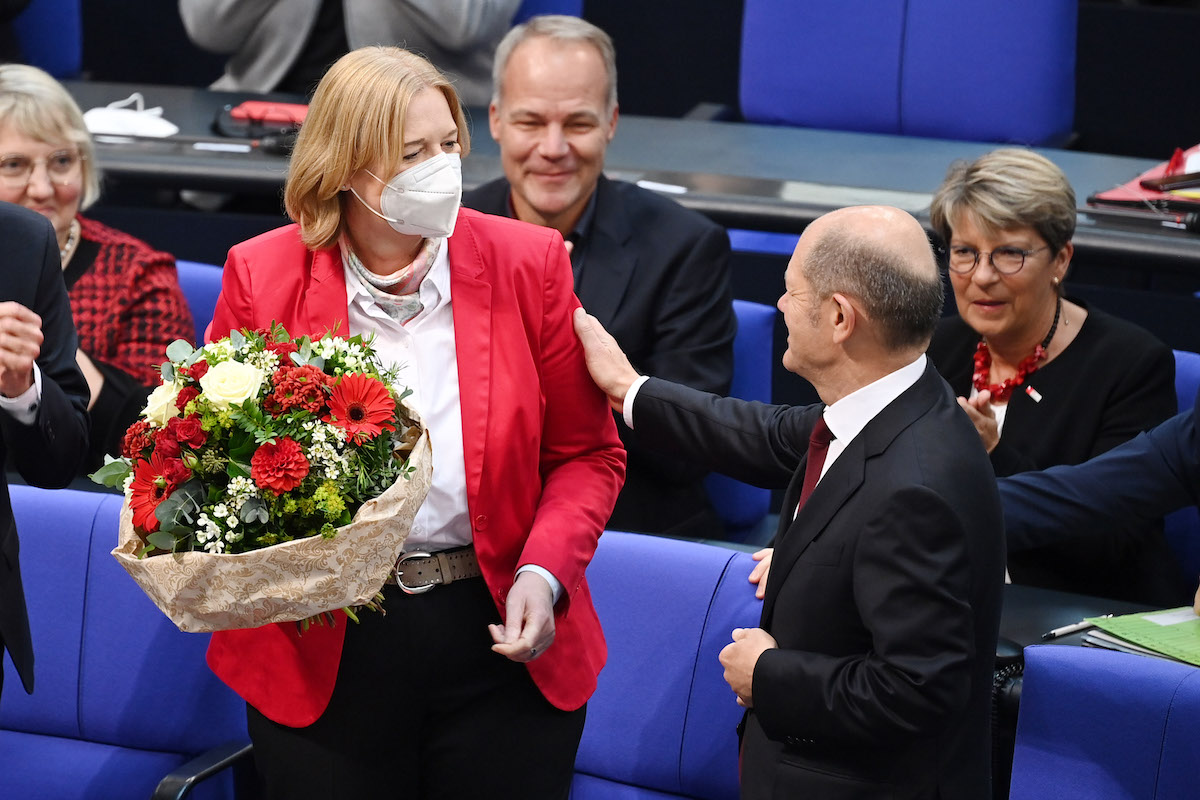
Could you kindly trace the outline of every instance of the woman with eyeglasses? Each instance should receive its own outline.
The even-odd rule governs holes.
[[[931,204],[931,222],[946,244],[945,261],[959,314],[943,319],[928,354],[954,391],[988,450],[997,476],[1085,461],[1162,422],[1176,412],[1173,353],[1147,331],[1064,295],[1064,283],[1072,257],[1076,210],[1074,192],[1062,171],[1045,157],[1025,149],[1001,149],[952,166]],[[1009,549],[1008,566],[1012,582],[1099,596],[1170,605],[1187,601],[1187,594],[1158,524],[1134,537],[1071,543],[1067,530],[1062,544],[1023,551]]]
[[[158,384],[166,347],[175,339],[194,339],[193,321],[177,279],[174,258],[130,236],[80,214],[99,196],[99,174],[94,161],[94,148],[78,105],[59,82],[38,68],[17,63],[0,66],[0,199],[34,210],[51,220],[56,233],[63,272],[79,342],[77,361],[88,382],[91,446],[83,471],[89,472],[101,465],[105,453],[118,454],[125,430],[136,418],[151,389]]]

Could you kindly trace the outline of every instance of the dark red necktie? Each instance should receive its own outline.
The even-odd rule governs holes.
[[[826,457],[830,442],[835,438],[821,415],[811,432],[805,472],[800,496],[797,508],[797,514],[809,498],[818,482]]]

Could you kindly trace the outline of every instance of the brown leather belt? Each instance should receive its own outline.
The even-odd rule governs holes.
[[[438,585],[444,585],[459,580],[480,577],[481,573],[473,545],[433,553],[423,552],[403,553],[397,561],[393,570],[386,583],[399,586],[406,594],[418,594],[428,591]]]

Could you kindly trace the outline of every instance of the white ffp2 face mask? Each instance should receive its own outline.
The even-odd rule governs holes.
[[[462,189],[460,156],[456,153],[441,153],[397,175],[387,182],[365,169],[366,173],[384,185],[380,200],[381,212],[374,209],[360,197],[351,186],[350,191],[371,212],[385,221],[398,233],[428,237],[448,237],[453,233],[461,200]]]

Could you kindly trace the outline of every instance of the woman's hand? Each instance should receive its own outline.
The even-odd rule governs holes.
[[[992,452],[998,443],[1000,437],[996,418],[990,403],[991,396],[990,391],[985,389],[969,400],[963,397],[957,397],[958,403],[968,415],[975,427],[988,453]]]

